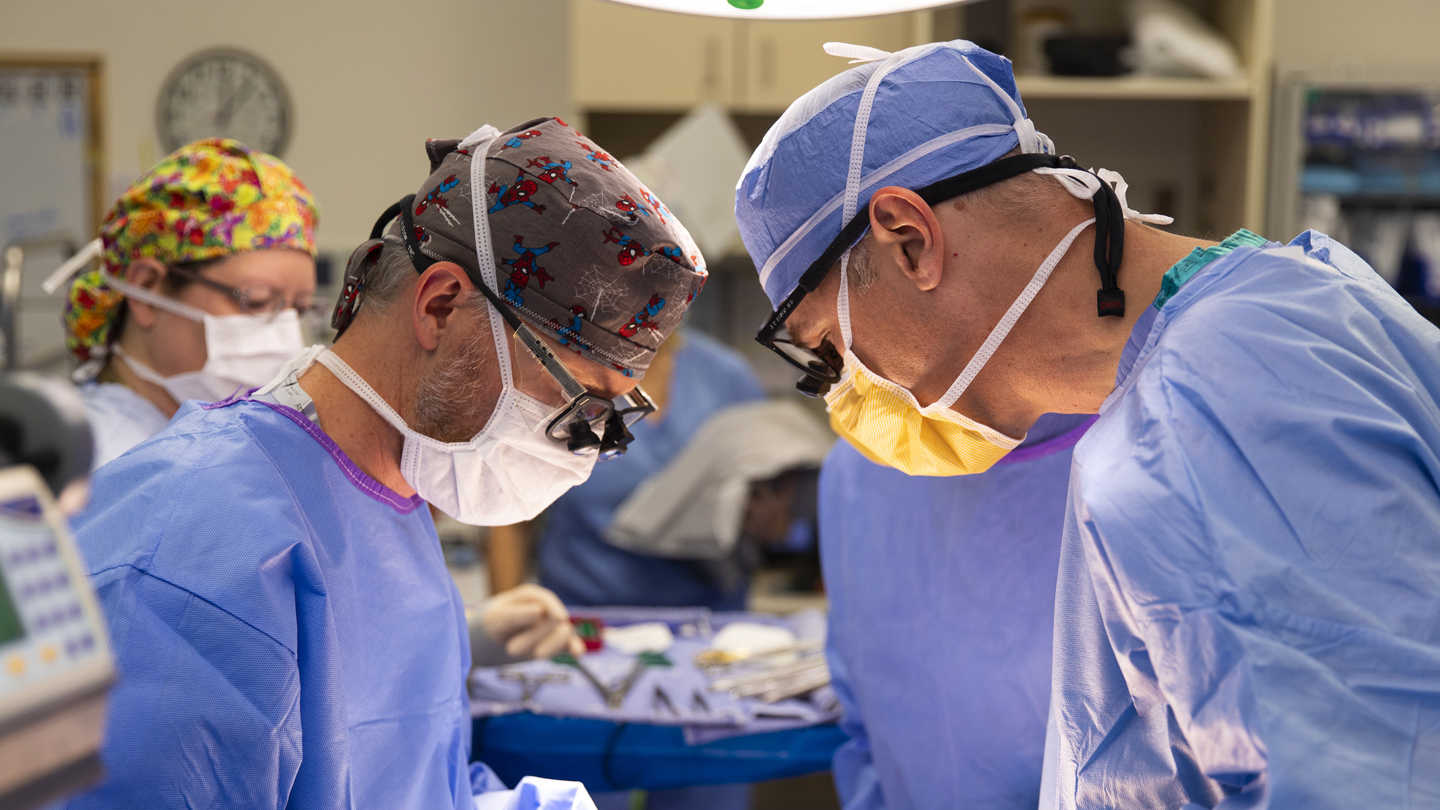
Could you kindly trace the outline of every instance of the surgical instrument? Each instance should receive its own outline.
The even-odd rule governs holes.
[[[505,680],[518,682],[521,686],[521,695],[519,700],[522,704],[529,703],[541,687],[547,684],[569,682],[569,675],[562,673],[547,673],[536,675],[530,675],[523,671],[510,669],[501,671],[499,677]]]

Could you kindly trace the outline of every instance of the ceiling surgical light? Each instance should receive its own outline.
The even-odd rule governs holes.
[[[852,18],[896,14],[957,5],[970,0],[610,0],[625,5],[692,15],[764,20],[806,20]]]

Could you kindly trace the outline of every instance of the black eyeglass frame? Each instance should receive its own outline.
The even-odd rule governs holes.
[[[785,327],[786,321],[807,295],[817,289],[841,256],[863,236],[870,224],[868,206],[859,210],[801,276],[794,291],[784,299],[756,335],[756,340],[806,375],[796,384],[801,393],[817,397],[841,378],[842,371],[809,349],[777,336]],[[1123,253],[1123,209],[1112,186],[1102,180],[1100,190],[1093,197],[1097,232],[1094,259],[1101,278],[1101,287],[1097,292],[1097,312],[1099,316],[1124,316],[1124,294],[1118,285],[1117,276]],[[999,160],[916,189],[915,193],[928,204],[933,205],[1040,168],[1079,169],[1078,163],[1069,155],[1022,154]],[[802,359],[788,353],[777,344],[790,346],[811,357]]]
[[[510,304],[497,295],[477,273],[461,265],[471,281],[491,303],[525,348],[560,387],[569,402],[550,417],[545,430],[547,438],[566,443],[571,452],[582,455],[595,448],[602,460],[622,455],[634,438],[628,429],[656,410],[653,400],[639,387],[613,400],[592,393],[579,382],[539,335],[515,315]],[[402,240],[409,257],[418,274],[440,261],[423,253],[415,236],[412,208],[415,195],[405,197],[385,210],[372,228],[371,239],[382,239],[385,227],[398,215],[401,219]],[[595,433],[602,425],[604,430],[603,439]]]

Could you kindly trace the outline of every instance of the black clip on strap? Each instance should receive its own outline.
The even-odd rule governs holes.
[[[1101,179],[1100,188],[1093,198],[1096,221],[1096,231],[1094,251],[1094,262],[1101,275],[1101,289],[1097,290],[1097,316],[1102,317],[1110,316],[1123,317],[1125,313],[1125,295],[1118,285],[1118,274],[1123,256],[1125,223],[1123,208],[1113,187]]]
[[[392,211],[398,206],[401,219],[403,241],[408,255],[418,274],[440,261],[425,254],[421,250],[413,220],[412,207],[415,195],[411,194],[405,197],[386,211],[386,215],[382,215],[382,220],[388,222],[385,216],[393,217]],[[506,303],[485,282],[478,273],[462,265],[472,283],[491,303],[512,330],[518,330],[521,326],[521,322]],[[377,222],[377,228],[383,230],[383,223]],[[477,256],[477,261],[483,260]]]

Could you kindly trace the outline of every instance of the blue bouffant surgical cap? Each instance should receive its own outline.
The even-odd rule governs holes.
[[[965,40],[916,46],[893,54],[855,46],[827,45],[832,54],[877,59],[840,74],[801,97],[777,120],[751,159],[737,187],[736,213],[746,248],[758,266],[762,286],[777,308],[849,219],[845,198],[847,179],[856,174],[858,195],[852,203],[859,211],[876,189],[890,184],[914,189],[992,162],[1019,146],[1027,153],[1054,153],[1053,145],[1027,119],[1008,60]]]

